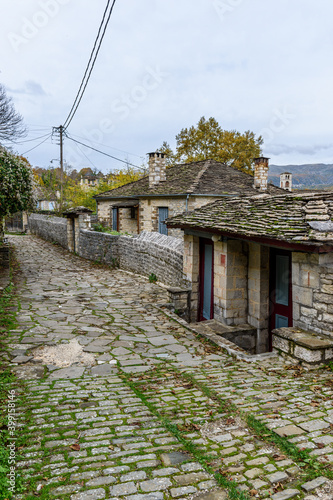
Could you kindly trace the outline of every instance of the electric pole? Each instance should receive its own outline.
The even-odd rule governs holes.
[[[63,206],[63,126],[61,125],[59,126],[60,140],[60,187],[60,209],[62,212]]]
[[[60,140],[59,144],[60,146],[60,212],[62,212],[63,206],[63,184],[64,178],[63,157],[63,141],[64,129],[63,125],[58,126],[60,127],[53,127],[53,133],[59,134]]]

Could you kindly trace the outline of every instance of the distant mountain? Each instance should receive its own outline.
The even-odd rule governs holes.
[[[286,165],[280,166],[271,164],[269,168],[268,180],[278,187],[280,184],[280,173],[288,172],[292,174],[293,189],[326,189],[329,187],[333,187],[333,164],[314,164],[292,165]]]

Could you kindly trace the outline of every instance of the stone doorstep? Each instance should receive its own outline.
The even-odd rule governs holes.
[[[331,340],[323,335],[293,327],[286,327],[273,330],[272,335],[273,348],[276,352],[281,351],[285,354],[293,359],[307,363],[307,364],[316,366],[329,361],[333,359],[333,337]]]
[[[176,322],[189,331],[195,334],[198,334],[204,337],[211,343],[221,348],[224,352],[237,359],[249,362],[256,362],[270,358],[276,358],[278,354],[275,352],[268,352],[260,354],[251,354],[245,351],[240,347],[225,339],[221,335],[217,335],[211,328],[211,333],[209,333],[202,328],[200,331],[200,325],[201,327],[208,322],[207,321],[199,323],[189,323],[171,311],[161,307],[160,305],[153,305],[154,308],[173,319]]]

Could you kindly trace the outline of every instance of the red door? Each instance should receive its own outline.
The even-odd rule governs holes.
[[[293,326],[292,303],[291,257],[291,252],[283,250],[275,249],[271,248],[270,257],[270,332],[276,328],[287,327]]]
[[[198,320],[201,321],[212,319],[214,314],[213,305],[214,293],[213,295],[214,275],[214,246],[212,241],[204,238],[200,238],[200,262],[199,285],[199,309]]]

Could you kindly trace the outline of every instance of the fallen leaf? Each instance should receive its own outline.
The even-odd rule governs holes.
[[[75,451],[79,451],[80,449],[80,445],[77,443],[72,445],[71,444],[70,448]]]

